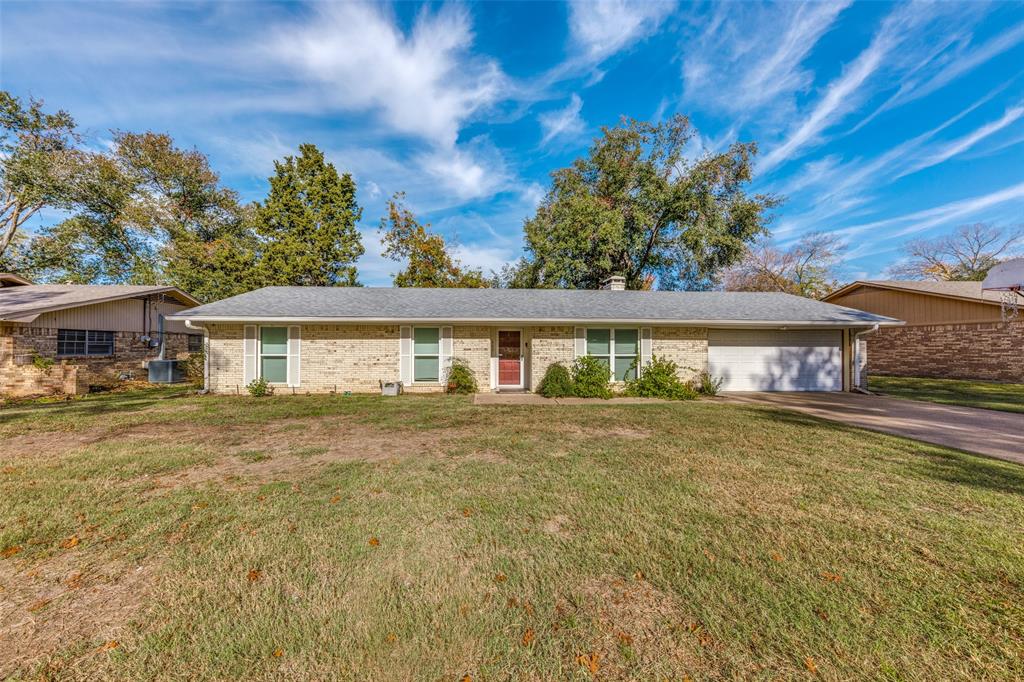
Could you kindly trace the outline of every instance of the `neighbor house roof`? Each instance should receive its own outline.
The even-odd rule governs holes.
[[[912,292],[916,293],[999,305],[1001,300],[1000,291],[982,291],[982,281],[921,281],[899,280],[857,280],[825,296],[822,300],[828,301],[846,294],[859,287],[866,286],[877,288]]]
[[[180,289],[170,286],[128,285],[25,285],[0,288],[0,321],[30,322],[43,313],[118,300],[165,293],[187,305],[198,305],[198,301]]]
[[[13,273],[0,272],[0,287],[20,286],[33,284],[29,280]]]
[[[317,322],[544,322],[660,323],[733,326],[860,326],[901,324],[898,320],[783,293],[623,291],[531,289],[450,289],[331,287],[268,287],[177,313],[170,319],[202,321]]]

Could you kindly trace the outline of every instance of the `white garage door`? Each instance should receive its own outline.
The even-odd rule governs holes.
[[[723,379],[722,391],[842,391],[842,368],[841,331],[824,330],[777,331],[769,330],[710,330],[708,354],[710,374]]]

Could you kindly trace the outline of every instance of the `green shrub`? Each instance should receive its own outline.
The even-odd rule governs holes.
[[[572,368],[572,379],[574,384],[576,396],[587,398],[600,398],[607,399],[613,396],[609,386],[610,374],[608,366],[593,356],[579,356],[575,361]]]
[[[697,391],[691,385],[680,380],[678,376],[678,367],[676,363],[665,358],[654,356],[646,367],[641,368],[638,378],[627,382],[625,393],[630,396],[667,399],[674,400],[691,400],[697,398]]]
[[[32,364],[38,369],[45,372],[55,365],[55,359],[45,357],[38,354],[34,354],[32,360]]]
[[[714,396],[718,394],[723,383],[724,379],[720,377],[714,377],[708,371],[703,371],[699,376],[697,382],[697,388],[700,393],[711,396]]]
[[[446,385],[446,392],[452,394],[472,394],[478,392],[478,384],[472,370],[469,366],[467,362],[461,359],[456,358],[451,361],[451,366],[448,371]]]
[[[266,379],[261,377],[261,378],[252,381],[246,387],[250,395],[257,398],[272,395],[274,391],[274,387],[268,383]]]
[[[549,398],[570,397],[575,395],[575,386],[569,370],[561,363],[557,362],[549,365],[538,387],[538,392],[543,396]]]

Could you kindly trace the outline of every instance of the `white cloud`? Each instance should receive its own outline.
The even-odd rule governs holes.
[[[472,55],[469,50],[473,40],[469,17],[464,9],[450,4],[435,13],[422,10],[408,35],[400,30],[392,17],[377,5],[350,3],[332,3],[318,6],[314,16],[305,24],[282,31],[270,47],[277,57],[299,68],[323,84],[323,95],[332,106],[344,110],[379,112],[382,120],[396,131],[424,138],[441,147],[452,147],[455,143],[461,126],[472,116],[501,98],[505,76],[494,60]]]
[[[813,72],[803,67],[803,61],[821,38],[833,25],[837,17],[849,4],[848,0],[830,3],[787,3],[764,5],[748,3],[725,3],[717,6],[715,18],[701,25],[701,34],[685,43],[682,71],[684,86],[687,97],[727,112],[748,115],[763,107],[792,109],[794,94],[806,90],[813,82]]]
[[[540,114],[538,118],[543,131],[542,146],[559,137],[573,137],[581,134],[586,128],[585,122],[581,116],[583,101],[575,92],[566,107]]]
[[[505,188],[511,179],[504,159],[500,152],[483,137],[473,139],[463,147],[446,149],[442,148],[418,156],[416,160],[419,168],[429,174],[442,187],[452,192],[461,199],[466,200],[488,197]]]
[[[667,0],[573,0],[570,4],[569,24],[572,41],[585,58],[595,64],[636,42],[654,33],[663,21],[675,8],[675,3]]]
[[[896,176],[898,178],[939,164],[970,149],[979,142],[1012,124],[1024,115],[1024,106],[1019,105],[1007,109],[1004,114],[999,120],[988,123],[965,135],[952,141],[925,157]]]
[[[889,81],[873,83],[882,76],[894,77],[898,80],[918,70],[937,55],[935,44],[949,34],[950,30],[960,30],[971,18],[958,11],[959,6],[914,2],[899,6],[886,16],[868,46],[850,63],[843,70],[840,76],[831,81],[809,113],[791,129],[787,137],[762,158],[758,168],[764,173],[796,156],[809,146],[822,143],[823,134],[857,108],[878,87]]]

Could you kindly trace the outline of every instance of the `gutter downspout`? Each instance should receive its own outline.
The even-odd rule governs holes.
[[[854,354],[853,360],[854,362],[854,382],[853,390],[860,392],[868,392],[866,387],[862,386],[863,378],[863,373],[859,370],[860,362],[860,345],[858,343],[862,336],[866,336],[877,332],[880,326],[879,324],[875,324],[869,329],[864,330],[855,333],[853,338]]]
[[[195,329],[203,332],[204,342],[203,346],[204,354],[204,373],[203,377],[204,381],[203,388],[200,394],[205,394],[209,392],[209,364],[210,360],[209,355],[208,342],[209,336],[207,328],[197,324],[190,320],[185,320],[185,326],[190,329]]]

